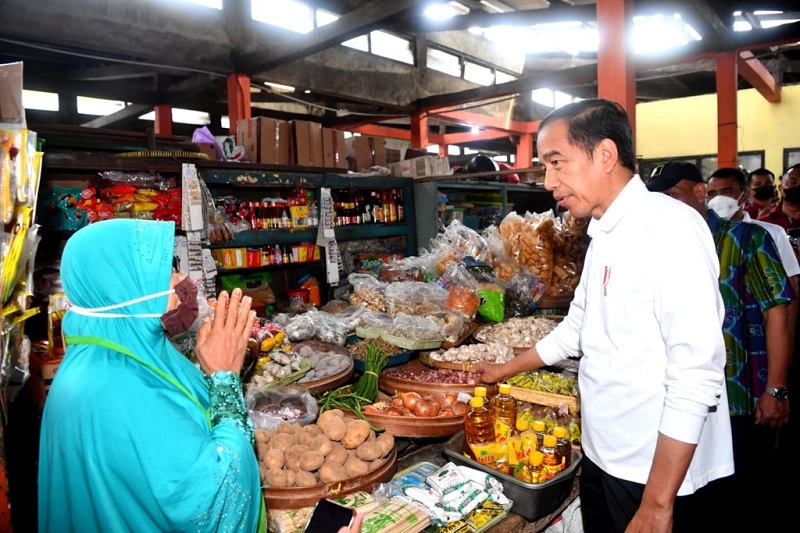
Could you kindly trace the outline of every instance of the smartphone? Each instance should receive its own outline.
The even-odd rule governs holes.
[[[350,527],[354,520],[356,511],[325,499],[321,499],[317,504],[311,517],[304,530],[305,533],[336,533],[342,527]]]

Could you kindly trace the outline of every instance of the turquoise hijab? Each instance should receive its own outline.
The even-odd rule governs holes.
[[[40,444],[38,525],[40,531],[148,531],[256,531],[262,499],[258,466],[251,443],[233,424],[220,424],[212,429],[208,420],[209,392],[202,372],[170,345],[159,319],[166,310],[168,296],[164,294],[108,312],[120,314],[144,314],[152,317],[104,318],[67,312],[62,326],[68,340],[66,354],[53,382],[44,409]],[[62,258],[61,275],[64,288],[71,303],[87,310],[110,306],[166,291],[170,284],[175,231],[174,223],[138,220],[117,219],[90,224],[74,234],[67,243]]]

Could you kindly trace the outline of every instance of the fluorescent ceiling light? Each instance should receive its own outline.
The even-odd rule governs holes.
[[[265,81],[264,84],[274,90],[274,92],[294,92],[296,88],[291,86],[270,82]]]
[[[501,13],[506,11],[505,7],[498,2],[494,2],[490,0],[480,0],[480,5],[482,5],[487,11],[495,13]]]
[[[23,89],[22,102],[25,109],[49,111],[59,111],[59,95],[56,93]]]

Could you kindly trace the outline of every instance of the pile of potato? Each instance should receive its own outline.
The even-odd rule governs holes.
[[[316,423],[304,426],[281,421],[276,430],[257,429],[256,434],[256,449],[263,486],[279,488],[294,487],[308,487],[324,483],[337,482],[366,474],[382,465],[395,445],[393,436],[385,432],[378,437],[365,420],[345,417],[343,411],[335,409],[321,413]]]

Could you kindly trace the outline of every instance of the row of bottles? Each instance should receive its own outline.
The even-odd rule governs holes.
[[[331,191],[334,204],[334,226],[369,224],[376,224],[405,223],[405,211],[402,188],[369,192]]]
[[[223,208],[233,225],[245,220],[253,230],[271,229],[300,229],[317,226],[319,222],[319,209],[312,190],[302,188],[294,190],[287,198],[270,197],[255,201],[239,199],[232,196],[216,198],[217,205]],[[404,223],[406,219],[405,207],[402,188],[370,191],[356,190],[332,190],[334,213],[334,226],[343,226],[347,225]]]
[[[556,426],[551,434],[546,434],[544,420],[536,420],[528,427],[521,427],[517,417],[517,400],[510,395],[510,384],[499,384],[499,393],[487,404],[485,387],[476,387],[474,396],[470,402],[471,409],[465,416],[465,455],[493,469],[510,474],[527,483],[540,483],[552,478],[571,464],[572,448],[566,437],[567,429],[561,426]],[[521,426],[527,426],[526,422]]]

